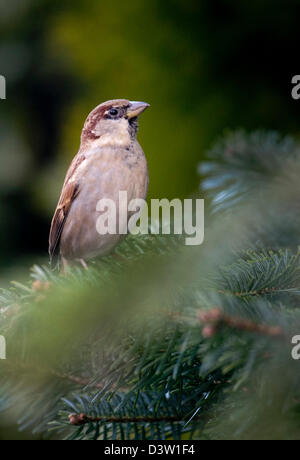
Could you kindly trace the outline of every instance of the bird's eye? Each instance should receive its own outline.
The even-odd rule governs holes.
[[[114,108],[113,108],[109,110],[109,114],[110,116],[114,116],[118,115],[118,110]]]

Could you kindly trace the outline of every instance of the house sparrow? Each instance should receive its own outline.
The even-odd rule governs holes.
[[[96,224],[99,213],[95,210],[100,199],[107,198],[114,200],[118,213],[119,199],[119,191],[127,191],[129,201],[136,198],[146,199],[148,184],[148,168],[144,153],[136,138],[138,127],[138,116],[148,108],[149,104],[120,99],[105,102],[96,107],[89,115],[84,125],[81,136],[81,145],[78,153],[73,160],[67,173],[59,201],[52,221],[49,240],[49,251],[51,262],[56,251],[58,251],[64,265],[78,259],[85,265],[86,260],[109,253],[120,241],[125,235],[111,234],[100,235],[97,231]]]

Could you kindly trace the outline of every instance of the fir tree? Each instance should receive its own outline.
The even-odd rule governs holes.
[[[89,270],[74,267],[66,277],[44,266],[33,267],[30,282],[23,284],[13,281],[10,289],[2,291],[0,297],[0,335],[6,336],[8,360],[0,362],[0,404],[2,424],[11,419],[23,430],[30,430],[44,437],[72,439],[299,439],[299,362],[292,358],[292,337],[300,334],[300,253],[299,248],[300,208],[298,195],[300,170],[300,147],[294,140],[271,133],[257,132],[250,135],[239,132],[228,135],[209,152],[205,163],[200,165],[201,197],[206,198],[206,240],[201,247],[185,247],[182,238],[152,235],[127,238],[114,254],[90,265]]]

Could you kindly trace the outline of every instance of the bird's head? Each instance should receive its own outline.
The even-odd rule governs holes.
[[[105,102],[96,107],[89,115],[84,125],[81,137],[81,146],[85,145],[99,139],[104,143],[120,145],[130,142],[136,138],[138,127],[138,116],[146,110],[150,106],[147,103],[131,101],[123,99],[118,99]]]

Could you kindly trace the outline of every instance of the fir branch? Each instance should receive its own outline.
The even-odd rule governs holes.
[[[248,251],[242,254],[241,258],[229,266],[219,268],[219,274],[216,278],[215,287],[221,286],[218,292],[222,294],[243,298],[280,294],[290,294],[299,295],[300,291],[300,250],[294,253],[287,249],[276,251]]]
[[[278,338],[285,338],[285,335],[280,327],[272,326],[261,324],[256,323],[253,321],[227,315],[219,308],[215,308],[208,311],[203,311],[199,312],[198,317],[200,321],[204,326],[202,331],[203,337],[207,338],[215,336],[220,329],[225,326],[242,332],[242,331]]]
[[[69,414],[69,420],[70,424],[74,426],[80,426],[91,422],[94,423],[98,422],[113,423],[159,423],[164,422],[168,423],[177,422],[183,423],[185,421],[180,418],[172,416],[151,417],[143,416],[136,417],[126,416],[119,417],[115,416],[106,416],[96,417],[90,416],[82,413],[80,414]]]
[[[265,186],[266,182],[275,178],[284,170],[288,170],[288,165],[298,160],[299,165],[300,151],[299,145],[290,137],[282,137],[278,132],[270,132],[258,131],[248,134],[244,130],[230,133],[214,145],[207,155],[211,162],[204,162],[199,165],[199,172],[203,179],[201,185],[202,190],[206,191],[208,195],[212,200],[214,212],[234,208],[237,204],[248,201],[252,191],[257,191]]]
[[[300,253],[285,248],[299,243],[298,208],[298,168],[293,168],[300,158],[299,147],[291,141],[274,135],[258,134],[232,137],[214,151],[214,163],[205,166],[208,180],[203,186],[220,210],[243,201],[244,215],[236,214],[237,222],[233,232],[225,232],[221,213],[212,224],[220,230],[211,234],[209,250],[202,248],[184,252],[180,241],[173,238],[149,235],[137,238],[131,236],[117,249],[116,254],[89,264],[88,271],[74,266],[65,278],[45,267],[35,267],[32,274],[33,283],[17,283],[0,294],[0,332],[6,332],[11,356],[6,368],[18,357],[22,366],[0,377],[0,401],[4,406],[11,405],[14,418],[19,406],[22,415],[19,419],[20,426],[45,433],[49,424],[61,434],[66,430],[71,439],[179,439],[184,436],[200,437],[207,422],[215,417],[211,409],[223,399],[225,390],[231,394],[238,388],[248,388],[252,375],[261,362],[262,373],[255,387],[263,388],[267,380],[264,374],[266,364],[282,371],[276,384],[293,398],[299,374],[290,357],[290,323],[297,330],[299,323]],[[266,250],[239,252],[254,245],[244,217],[249,213],[248,201],[256,203],[271,180],[274,184],[267,202],[262,199],[262,212],[248,215],[256,225],[255,242],[263,231],[267,247],[284,248],[271,252]],[[239,233],[245,237],[237,255],[231,250]],[[218,304],[220,308],[200,312],[195,320],[200,305],[208,307]],[[272,395],[273,378],[266,387],[267,396]],[[285,407],[283,402],[277,413],[284,419]],[[282,191],[289,182],[288,201]],[[278,201],[290,217],[278,211]],[[265,411],[265,399],[259,403],[260,411]],[[230,418],[236,417],[235,407],[231,407]],[[26,369],[27,362],[34,362],[36,367]],[[218,416],[224,425],[228,420],[222,414]],[[248,424],[248,413],[242,420],[244,426]],[[166,304],[171,312],[161,314]],[[297,231],[291,235],[290,222]],[[282,234],[287,244],[282,245]],[[50,369],[43,370],[44,362]],[[233,229],[232,220],[228,229]]]

